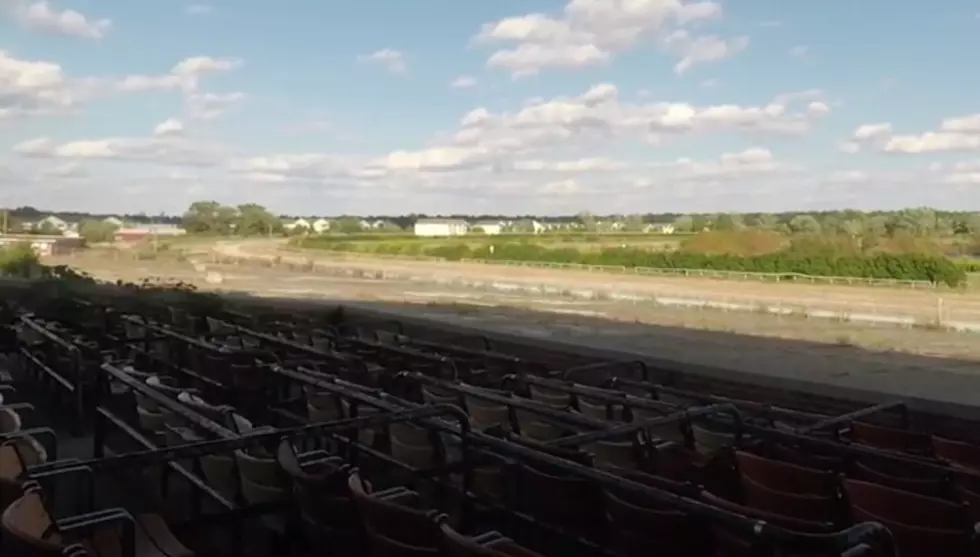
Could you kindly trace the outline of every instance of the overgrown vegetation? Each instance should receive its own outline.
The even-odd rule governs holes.
[[[74,306],[73,299],[81,293],[114,300],[125,300],[127,305],[120,305],[121,311],[146,312],[151,308],[168,307],[181,308],[193,314],[217,311],[224,305],[222,299],[217,295],[198,291],[194,285],[180,281],[171,281],[154,278],[146,278],[136,282],[119,281],[112,283],[100,282],[90,275],[64,265],[51,266],[42,264],[33,250],[28,245],[0,248],[0,276],[35,279],[30,286],[28,294],[39,300],[45,300],[49,308],[56,306],[67,311]],[[124,294],[140,293],[135,297]]]
[[[865,244],[864,238],[812,235],[789,236],[769,231],[749,231],[707,232],[691,237],[676,251],[670,252],[646,250],[628,245],[589,251],[572,248],[554,248],[541,245],[540,238],[518,241],[508,238],[489,239],[483,243],[406,241],[359,242],[319,240],[314,244],[322,249],[393,255],[431,256],[451,260],[472,259],[562,263],[613,266],[708,270],[784,274],[787,280],[792,280],[794,274],[864,278],[926,281],[957,287],[965,282],[967,270],[953,261],[910,240],[897,236]]]

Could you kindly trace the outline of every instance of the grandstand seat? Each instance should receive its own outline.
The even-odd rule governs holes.
[[[496,531],[486,532],[477,536],[467,536],[460,533],[447,524],[442,524],[441,528],[444,538],[445,557],[544,557],[524,547]]]
[[[793,532],[808,534],[828,534],[834,531],[834,526],[830,523],[817,522],[802,520],[780,514],[743,506],[708,492],[703,492],[700,497],[701,501],[730,512],[756,520],[761,520],[781,527]],[[716,523],[709,526],[714,547],[714,554],[718,557],[754,557],[761,554],[757,545],[761,541],[750,536],[734,532],[722,524]],[[765,540],[761,540],[765,545]]]
[[[381,491],[372,492],[370,484],[364,481],[357,470],[352,470],[348,478],[348,488],[365,530],[368,544],[375,556],[390,555],[384,550],[399,551],[427,550],[436,552],[430,555],[437,555],[441,544],[441,530],[435,520],[439,513],[434,510],[422,508],[422,500],[418,493],[403,487],[396,487]],[[414,553],[400,553],[405,556]],[[427,553],[416,553],[423,556]]]
[[[30,467],[45,463],[47,459],[47,452],[37,440],[28,435],[9,437],[0,444],[0,512],[4,509],[14,500],[20,496],[24,473]]]
[[[974,557],[978,554],[975,542],[974,524],[966,506],[870,483],[848,479],[843,484],[854,521],[876,521],[887,527],[894,537],[899,554],[903,557]]]
[[[136,557],[193,557],[193,552],[186,548],[172,533],[162,518],[156,515],[146,514],[134,517],[122,509],[109,509],[76,516],[52,520],[39,485],[35,482],[27,482],[24,486],[22,495],[6,508],[0,519],[3,534],[0,538],[4,555],[12,557],[35,557],[60,556],[73,543],[81,543],[91,555],[112,556],[125,556],[123,530],[127,524],[132,528],[133,542],[132,554]]]
[[[576,535],[587,535],[596,531],[598,525],[602,523],[601,496],[595,484],[580,477],[571,476],[561,471],[536,464],[524,464],[516,471],[517,487],[514,491],[517,495],[517,508],[538,519]]]
[[[829,498],[837,496],[839,489],[839,483],[836,474],[767,458],[754,454],[742,451],[736,451],[736,462],[741,475],[764,487],[789,493]]]
[[[970,468],[980,470],[980,445],[939,437],[934,435],[932,438],[932,444],[936,457],[951,463]]]
[[[910,463],[882,457],[874,457],[863,455],[852,464],[852,471],[850,475],[856,479],[930,497],[945,497],[950,493],[948,479],[939,471]]]
[[[548,388],[533,383],[528,386],[531,399],[551,407],[559,409],[563,409],[569,407],[572,402],[572,397],[571,393],[557,389]]]
[[[577,409],[584,415],[591,418],[599,420],[620,421],[624,419],[624,408],[622,404],[598,400],[594,400],[581,396],[577,398]]]
[[[883,449],[920,454],[930,454],[932,450],[932,438],[929,434],[860,422],[852,422],[851,427],[851,436],[854,441],[862,444]]]
[[[694,442],[694,449],[698,452],[705,455],[711,455],[721,450],[735,445],[735,434],[727,432],[717,431],[705,426],[698,424],[690,424]]]
[[[645,443],[640,437],[639,432],[635,432],[630,438],[610,440],[601,440],[589,444],[583,448],[592,453],[597,465],[610,466],[625,469],[635,469],[643,467],[647,459],[645,452]]]
[[[656,502],[625,489],[607,488],[603,490],[603,506],[609,528],[614,549],[629,557],[643,557],[654,555],[684,557],[703,554],[704,536],[703,524],[685,513]],[[628,479],[642,483],[650,483],[643,473],[632,472],[624,475]]]
[[[781,461],[816,470],[842,472],[846,469],[846,460],[843,456],[798,448],[782,443],[766,444],[766,452],[775,459]]]

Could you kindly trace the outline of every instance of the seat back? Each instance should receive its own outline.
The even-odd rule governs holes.
[[[955,464],[980,470],[980,445],[933,436],[932,439],[932,444],[936,457]]]
[[[828,472],[770,459],[743,451],[736,451],[736,460],[739,471],[742,476],[771,489],[788,493],[807,494],[824,497],[834,497],[838,492],[838,482],[835,474]]]
[[[470,396],[464,396],[468,416],[476,429],[485,429],[498,426],[507,431],[512,430],[511,417],[511,413],[510,409],[507,405]]]
[[[921,454],[929,454],[932,449],[932,439],[929,434],[871,424],[864,422],[852,422],[851,427],[851,437],[858,443],[885,449]]]
[[[707,428],[698,424],[692,424],[691,427],[696,451],[702,454],[709,455],[714,453],[724,448],[734,446],[736,436],[732,433],[716,431]]]
[[[965,530],[970,528],[971,524],[969,515],[964,505],[900,490],[864,481],[845,479],[843,484],[847,500],[854,514],[869,514],[893,522],[915,527],[954,530]]]
[[[571,393],[556,389],[546,387],[534,384],[530,384],[528,387],[531,395],[531,399],[546,405],[559,409],[568,407],[571,403],[572,399]]]
[[[744,475],[741,482],[746,506],[764,511],[781,514],[789,517],[812,522],[820,522],[841,523],[838,500],[835,496],[821,496],[805,494],[792,493],[771,488],[759,483]]]
[[[621,440],[601,440],[590,444],[584,448],[593,454],[597,465],[606,465],[626,469],[637,469],[646,460],[643,451],[643,446],[638,438]]]
[[[20,416],[13,408],[0,408],[0,434],[11,434],[21,430],[22,426],[22,421]]]
[[[31,482],[25,486],[22,495],[11,503],[4,511],[0,520],[3,534],[0,538],[4,555],[39,557],[59,556],[65,548],[64,544],[53,523],[43,500],[41,491],[37,484]]]
[[[370,539],[372,533],[379,535],[400,543],[419,548],[438,549],[441,538],[440,530],[428,512],[374,496],[369,492],[370,486],[363,481],[357,471],[353,471],[348,478],[349,491]],[[418,495],[406,490],[406,495]]]

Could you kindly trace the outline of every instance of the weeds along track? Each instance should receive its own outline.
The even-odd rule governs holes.
[[[972,531],[980,486],[980,423],[917,411],[901,399],[868,404],[717,381],[597,354],[590,356],[528,341],[504,340],[345,307],[288,309],[259,301],[239,304],[189,293],[107,289],[58,296],[32,291],[5,300],[2,332],[4,460],[2,505],[4,555],[212,556],[440,556],[631,557],[640,554],[709,557],[797,553],[829,556],[974,555]],[[925,527],[939,531],[925,542],[914,534]],[[26,528],[41,516],[45,528]]]

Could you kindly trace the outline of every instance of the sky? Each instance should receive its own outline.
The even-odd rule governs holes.
[[[980,211],[980,0],[949,0],[935,4],[887,1],[667,0],[201,0],[0,0],[0,205],[98,212],[181,213],[193,200],[263,204],[275,212],[304,215],[375,214],[538,214],[757,211],[897,208],[919,206]]]

